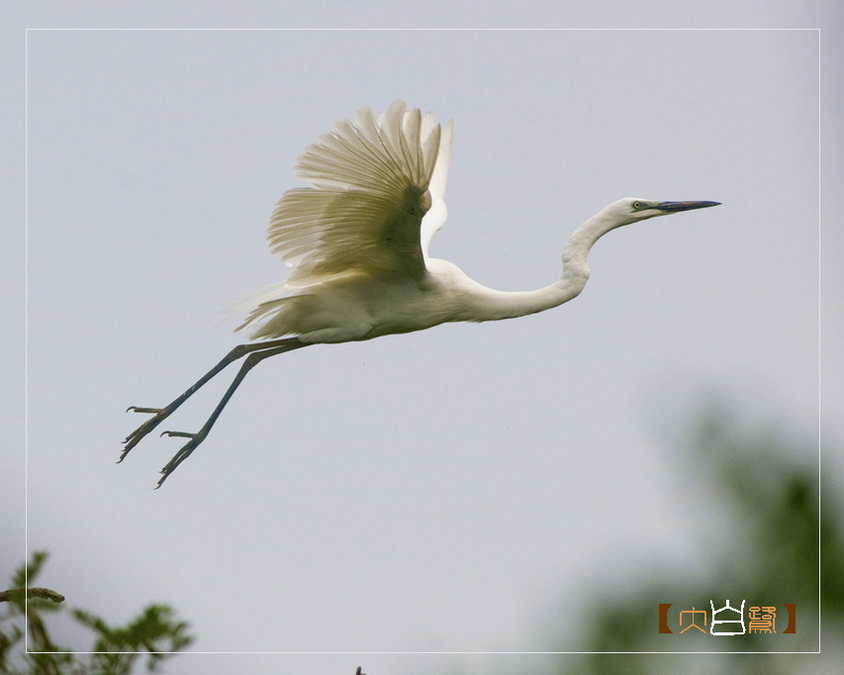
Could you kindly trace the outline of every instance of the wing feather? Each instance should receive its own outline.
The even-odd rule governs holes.
[[[429,187],[443,153],[440,142],[440,127],[429,113],[423,119],[418,109],[406,111],[403,101],[394,101],[383,115],[376,117],[369,108],[358,111],[354,122],[344,120],[336,124],[334,130],[306,148],[297,163],[297,174],[311,182],[314,187],[293,188],[284,194],[272,215],[268,235],[271,252],[293,267],[287,283],[288,287],[300,287],[316,280],[352,270],[390,278],[419,277],[425,272],[420,225],[432,202]]]
[[[453,125],[450,121],[442,131],[440,142],[436,151],[435,164],[432,171],[429,189],[432,199],[432,207],[426,214],[421,225],[421,243],[423,254],[427,259],[430,242],[434,234],[445,225],[447,217],[447,211],[444,198],[452,144],[453,130]],[[431,118],[429,124],[434,124],[432,116],[427,114],[426,118]]]

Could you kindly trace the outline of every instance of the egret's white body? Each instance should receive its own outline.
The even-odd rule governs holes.
[[[312,344],[367,340],[378,336],[422,330],[445,322],[502,320],[539,312],[565,303],[580,294],[589,277],[587,255],[596,241],[612,229],[656,216],[714,205],[718,202],[658,202],[632,198],[617,200],[578,227],[570,236],[563,253],[563,274],[559,280],[537,291],[501,292],[485,287],[466,276],[454,263],[428,257],[429,240],[446,221],[445,188],[452,142],[452,123],[441,128],[431,115],[405,109],[404,102],[396,101],[379,117],[366,108],[358,112],[355,122],[343,121],[304,151],[297,164],[298,173],[314,186],[287,190],[273,212],[268,235],[271,250],[292,268],[285,284],[263,291],[252,299],[248,316],[239,329],[250,329],[253,342],[237,347],[184,394],[164,408],[129,408],[155,414],[127,438],[121,460],[139,441],[225,366],[246,355],[246,361],[213,414],[198,433],[163,432],[191,439],[164,468],[160,484],[201,442],[248,371],[264,358]]]

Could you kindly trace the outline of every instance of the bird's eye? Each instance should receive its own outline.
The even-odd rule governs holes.
[[[634,210],[638,210],[642,207],[642,203],[639,201],[633,201],[631,205]]]

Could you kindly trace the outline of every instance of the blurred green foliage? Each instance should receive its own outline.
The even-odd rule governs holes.
[[[821,490],[819,471],[811,446],[798,447],[784,435],[768,430],[757,433],[736,432],[718,408],[702,416],[689,437],[693,475],[708,488],[717,536],[704,572],[660,571],[631,590],[606,589],[583,618],[582,630],[553,649],[606,653],[560,658],[552,673],[614,674],[688,673],[785,674],[800,672],[839,672],[844,659],[837,636],[844,635],[844,541],[841,497],[827,481]],[[777,633],[719,637],[693,630],[680,636],[677,621],[679,610],[704,609],[711,620],[710,598],[718,610],[728,598],[735,608],[746,598],[745,617],[749,606],[777,605]],[[672,634],[659,634],[658,604],[671,602]],[[789,620],[782,606],[785,602],[796,605],[796,633],[782,634]],[[822,654],[812,654],[821,647],[821,629],[825,637]],[[716,654],[691,654],[682,652],[733,652]],[[609,654],[605,652],[640,652],[635,654]],[[674,655],[641,652],[681,652]]]
[[[146,670],[157,671],[162,663],[193,642],[186,622],[177,620],[172,609],[166,605],[152,604],[143,609],[139,615],[124,626],[111,626],[104,619],[89,611],[77,608],[70,609],[70,616],[93,633],[94,641],[89,653],[75,653],[52,642],[43,616],[64,611],[61,602],[64,597],[47,589],[34,589],[30,586],[42,569],[47,559],[47,552],[35,552],[28,564],[18,569],[13,575],[11,588],[3,593],[8,611],[0,617],[0,672],[15,675],[129,675],[142,656],[146,656]],[[26,649],[23,641],[27,632],[28,638]]]

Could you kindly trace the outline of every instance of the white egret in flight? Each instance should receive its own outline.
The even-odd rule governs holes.
[[[204,441],[221,412],[248,372],[265,358],[315,344],[366,340],[385,335],[422,330],[447,322],[479,322],[514,318],[554,308],[578,296],[589,278],[587,254],[598,239],[615,228],[658,216],[719,205],[712,201],[663,202],[636,198],[618,199],[574,230],[564,249],[562,278],[537,291],[503,292],[490,289],[470,279],[455,264],[428,256],[429,241],[446,220],[444,196],[452,139],[452,123],[440,127],[431,114],[421,115],[419,109],[406,110],[403,101],[394,101],[383,115],[374,115],[370,109],[360,109],[354,122],[342,121],[305,150],[298,160],[298,175],[310,181],[314,187],[292,188],[283,195],[272,216],[267,237],[272,252],[292,268],[285,283],[254,297],[251,311],[239,329],[251,328],[251,342],[237,346],[182,395],[163,408],[129,407],[133,412],[153,414],[125,439],[120,462],[137,444],[226,366],[244,357],[242,366],[212,414],[198,432],[166,431],[160,434],[189,439],[163,468],[159,486]]]

